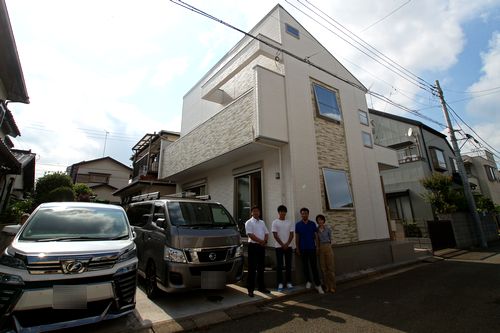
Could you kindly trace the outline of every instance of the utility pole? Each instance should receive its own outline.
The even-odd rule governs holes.
[[[455,131],[452,126],[445,100],[438,80],[436,80],[436,86],[441,103],[443,111],[448,127],[453,148],[456,156],[457,162],[458,171],[460,175],[463,185],[464,189],[464,194],[468,204],[469,210],[472,216],[478,234],[481,247],[486,248],[487,244],[482,228],[480,218],[478,213],[466,173],[463,161],[457,141],[455,135]]]
[[[107,137],[109,133],[109,132],[105,130],[105,135],[104,144],[103,153],[103,157],[105,156],[106,146],[107,141]]]

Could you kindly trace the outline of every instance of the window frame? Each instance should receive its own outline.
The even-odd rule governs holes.
[[[343,121],[343,117],[339,94],[338,90],[316,81],[312,81],[312,87],[315,105],[315,111],[317,116],[324,119],[335,122],[339,123]],[[319,103],[316,87],[327,91],[333,94],[335,98],[336,105],[336,109],[338,112],[338,117],[333,117],[328,115],[321,112],[320,101]],[[329,107],[335,110],[335,108],[328,106]]]
[[[351,185],[349,182],[347,171],[343,170],[328,168],[324,167],[326,168],[322,168],[325,193],[326,205],[328,210],[350,210],[354,209],[354,200],[352,192]],[[337,175],[341,174],[343,179],[340,180],[344,182],[343,192],[339,195],[343,197],[347,195],[350,200],[350,203],[345,204],[342,206],[340,206],[334,202],[335,199],[338,195],[338,187],[336,186],[339,182],[335,182],[334,188],[332,188],[332,184],[328,181],[328,177],[327,172],[332,174],[336,173]]]
[[[431,154],[432,163],[434,170],[441,171],[446,171],[448,170],[446,160],[446,158],[443,150],[436,147],[429,147]],[[438,152],[441,154],[442,158],[442,165],[440,161],[439,162]]]
[[[370,121],[368,116],[368,112],[361,110],[358,109],[358,115],[360,123],[361,124],[367,126],[369,126]],[[362,120],[366,119],[366,123]]]
[[[496,169],[489,165],[484,165],[485,170],[488,180],[492,182],[497,181],[498,179],[495,173]]]
[[[365,131],[362,131],[362,140],[364,147],[371,148],[373,148],[373,139],[371,134]],[[365,138],[369,138],[369,144],[366,143]]]

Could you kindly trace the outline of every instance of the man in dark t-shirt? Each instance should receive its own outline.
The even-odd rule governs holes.
[[[303,272],[306,283],[306,288],[311,288],[311,272],[312,274],[313,280],[318,293],[323,294],[323,290],[321,286],[317,265],[316,252],[318,242],[317,227],[315,223],[309,219],[309,209],[304,207],[300,211],[302,219],[296,223],[295,230],[296,238],[296,252],[302,259]]]

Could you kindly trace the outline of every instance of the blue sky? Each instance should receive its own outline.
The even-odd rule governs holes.
[[[17,149],[30,149],[37,154],[37,177],[48,171],[63,170],[71,164],[108,155],[130,166],[131,147],[145,134],[161,130],[180,131],[183,96],[243,35],[179,7],[167,0],[134,1],[130,0],[84,1],[44,0],[6,0],[31,104],[9,104],[22,135],[14,140]],[[362,54],[304,15],[293,6],[306,10],[303,4],[316,6],[395,61],[432,84],[438,78],[449,102],[471,97],[475,98],[451,104],[454,110],[489,144],[500,151],[500,138],[496,128],[500,121],[500,89],[489,90],[500,86],[500,0],[453,1],[415,0],[384,0],[376,2],[327,0],[286,0],[279,3],[293,16],[367,87],[411,109],[420,110],[424,115],[444,123],[438,100],[429,93],[422,91]],[[277,2],[262,0],[249,1],[237,0],[194,0],[190,3],[246,31],[250,30]],[[368,105],[384,111],[413,118],[410,114],[372,98],[367,98]],[[433,123],[427,123],[432,127],[444,131]],[[466,93],[466,91],[486,91],[482,93]],[[475,148],[466,144],[464,151]]]

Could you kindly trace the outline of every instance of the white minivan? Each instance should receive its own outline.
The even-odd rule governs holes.
[[[0,328],[12,328],[19,332],[28,331],[46,331],[92,323],[125,315],[135,309],[135,298],[137,279],[137,259],[133,233],[124,210],[119,206],[91,203],[70,202],[42,203],[31,215],[24,225],[20,227],[12,242],[0,255]]]

